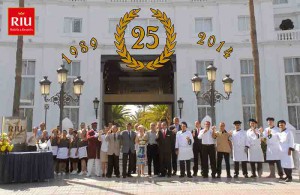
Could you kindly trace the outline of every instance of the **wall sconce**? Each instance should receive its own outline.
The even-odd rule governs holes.
[[[184,100],[180,97],[178,101],[177,101],[180,114],[180,119],[181,117],[181,112],[183,108],[183,106]]]
[[[94,108],[96,117],[97,120],[98,114],[98,109],[100,101],[97,99],[97,97],[95,97],[95,99],[93,101]]]

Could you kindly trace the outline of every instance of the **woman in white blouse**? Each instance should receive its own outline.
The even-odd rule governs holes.
[[[108,149],[108,143],[105,139],[107,133],[109,129],[108,127],[105,127],[103,133],[101,134],[99,134],[99,141],[103,142],[101,144],[100,157],[102,172],[102,177],[106,177],[107,171],[108,155],[107,153]]]

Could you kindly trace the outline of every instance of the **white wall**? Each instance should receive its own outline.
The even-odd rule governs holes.
[[[177,35],[176,62],[177,66],[176,79],[175,100],[182,96],[184,103],[184,108],[182,112],[182,119],[193,125],[198,115],[195,96],[191,89],[191,79],[196,71],[196,60],[213,60],[218,70],[216,89],[223,94],[223,85],[221,81],[225,74],[230,74],[234,80],[233,91],[229,100],[217,103],[216,108],[217,122],[225,120],[229,129],[233,120],[242,120],[241,84],[240,73],[240,59],[247,59],[252,58],[252,53],[249,33],[238,32],[237,19],[239,15],[249,15],[247,1],[218,1],[218,3],[210,3],[204,4],[178,0],[170,3],[157,5],[161,11],[165,11],[175,25]],[[84,40],[88,43],[91,37],[97,38],[100,46],[95,51],[91,50],[86,54],[80,54],[77,59],[81,61],[81,76],[85,82],[83,94],[81,97],[79,121],[90,123],[96,120],[92,102],[95,97],[101,98],[101,85],[102,77],[100,71],[101,55],[115,55],[114,36],[108,32],[108,18],[119,18],[133,8],[141,7],[140,18],[151,18],[150,7],[156,7],[149,4],[108,4],[103,1],[92,0],[85,3],[79,3],[72,6],[70,2],[54,1],[30,1],[30,6],[36,8],[36,14],[39,18],[39,33],[33,37],[25,37],[23,59],[36,59],[35,100],[33,126],[39,124],[44,118],[43,100],[39,90],[39,83],[43,75],[47,75],[52,82],[51,89],[52,96],[60,89],[56,81],[56,70],[62,62],[61,52],[71,57],[68,53],[69,46],[74,45],[73,40],[77,44],[80,40]],[[266,0],[255,3],[257,22],[257,26],[260,56],[262,97],[263,105],[263,119],[271,115],[278,119],[288,120],[287,106],[286,101],[283,57],[299,57],[300,41],[288,42],[279,42],[275,40],[274,21],[274,9],[271,0]],[[0,77],[0,116],[9,116],[12,112],[12,103],[14,83],[14,75],[16,44],[16,37],[6,35],[7,29],[6,9],[17,5],[11,1],[3,2],[2,27],[0,38],[0,68],[6,72]],[[232,46],[234,50],[231,57],[226,60],[221,53],[215,52],[216,46],[212,48],[197,45],[198,37],[194,30],[194,17],[213,17],[213,34],[217,37],[216,45],[221,41],[226,41],[222,51]],[[83,33],[67,35],[63,33],[63,17],[83,17]],[[59,112],[58,107],[51,104],[48,113],[48,127],[55,127],[58,123]],[[160,47],[154,50],[148,50],[130,51],[134,54],[160,54],[165,43],[164,38],[160,38]],[[135,42],[134,38],[126,37],[126,44],[131,45]],[[99,113],[98,122],[103,118]],[[280,8],[275,8],[276,13]],[[174,111],[178,112],[176,106]]]

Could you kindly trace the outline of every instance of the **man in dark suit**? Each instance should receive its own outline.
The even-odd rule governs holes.
[[[173,121],[173,125],[170,128],[174,134],[174,145],[172,147],[172,163],[173,175],[176,175],[177,171],[177,156],[175,148],[176,136],[177,132],[180,131],[181,131],[181,125],[179,124],[180,122],[178,117],[174,117]]]
[[[162,131],[161,129],[158,133],[158,137],[156,140],[159,146],[159,153],[160,173],[161,173],[160,177],[165,177],[166,175],[166,169],[167,171],[167,176],[170,177],[171,177],[172,173],[171,166],[171,160],[172,148],[174,144],[174,134],[172,131],[168,130],[166,122],[162,122]]]
[[[121,141],[123,157],[122,161],[123,165],[123,175],[122,173],[123,178],[126,178],[126,176],[131,177],[132,177],[131,173],[134,167],[133,168],[134,164],[135,144],[136,134],[133,130],[132,132],[132,127],[131,123],[128,123],[127,125],[127,129],[122,132],[120,141]],[[129,157],[128,173],[127,171],[126,173],[127,167],[127,161]]]
[[[195,121],[195,129],[192,130],[192,134],[194,139],[193,148],[194,160],[193,173],[194,171],[193,176],[197,176],[199,164],[199,156],[200,158],[200,163],[202,159],[202,151],[201,153],[202,140],[198,138],[199,133],[201,129],[201,125],[199,121],[197,121],[199,120]],[[203,173],[202,168],[202,162],[201,165],[201,174]]]

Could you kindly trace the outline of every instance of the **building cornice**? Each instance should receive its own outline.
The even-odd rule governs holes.
[[[29,43],[25,41],[24,44],[24,48],[66,48],[70,46],[70,44],[66,43],[38,43],[33,42]],[[258,46],[300,46],[300,40],[296,41],[294,40],[292,41],[274,41],[258,42]],[[197,45],[198,44],[184,43],[177,43],[176,48],[184,49],[187,48],[193,49],[195,48],[208,49],[209,47],[205,45],[201,46]],[[244,43],[234,43],[226,42],[226,45],[231,46],[234,48],[240,48],[251,47],[251,43],[250,42]],[[0,47],[16,47],[17,43],[16,42],[8,41],[0,41]],[[100,44],[98,48],[96,49],[115,49],[115,45],[113,44]],[[163,49],[163,45],[159,45],[157,49],[159,50]]]
[[[164,1],[160,2],[160,1],[156,2],[146,1],[128,2],[104,0],[31,0],[25,2],[25,6],[36,5],[40,4],[41,5],[50,4],[66,6],[93,6],[98,5],[96,6],[117,7],[121,7],[119,6],[125,7],[140,6],[138,7],[158,5],[161,6],[186,6],[199,7],[216,5],[223,4],[243,4],[248,5],[248,0],[209,0],[205,1],[197,0],[167,0],[165,3]],[[2,2],[13,3],[18,4],[18,0],[0,0],[0,2]],[[258,2],[272,2],[272,0],[258,0]]]

